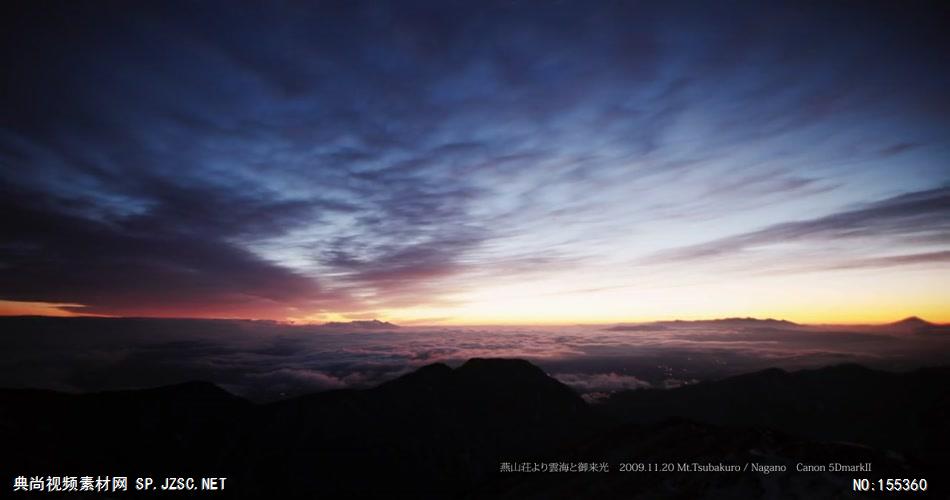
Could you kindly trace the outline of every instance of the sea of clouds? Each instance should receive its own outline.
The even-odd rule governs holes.
[[[350,388],[368,388],[434,362],[456,366],[473,357],[523,358],[529,360],[592,401],[618,390],[666,388],[772,367],[798,369],[853,362],[884,369],[904,370],[927,365],[946,364],[950,357],[950,336],[818,327],[775,328],[689,325],[654,327],[648,325],[625,331],[613,331],[602,325],[551,327],[411,327],[372,329],[286,325],[275,322],[206,320],[3,318],[0,355],[0,387],[35,387],[77,392],[154,386],[193,380],[209,380],[238,395],[264,402],[317,391]]]

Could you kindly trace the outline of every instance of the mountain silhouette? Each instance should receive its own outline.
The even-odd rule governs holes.
[[[305,484],[304,489],[344,495],[384,496],[396,491],[435,497],[461,493],[482,480],[498,466],[499,457],[535,456],[554,444],[581,438],[593,430],[594,418],[584,401],[574,392],[529,363],[520,360],[473,359],[454,370],[443,364],[430,365],[373,389],[358,391],[345,390],[320,393],[271,404],[258,416],[252,426],[258,430],[247,437],[246,447],[255,450],[256,461],[247,464],[247,472],[295,476]],[[374,481],[338,481],[333,478],[348,478],[353,470],[364,470]],[[324,475],[313,475],[314,470],[324,471]]]
[[[74,395],[44,390],[16,389],[0,389],[0,436],[8,453],[0,453],[0,470],[15,472],[46,471],[50,474],[66,471],[88,470],[92,463],[97,469],[129,472],[151,474],[181,470],[206,470],[210,473],[219,468],[234,430],[234,417],[246,414],[254,405],[208,382],[190,382],[160,388]]]
[[[796,327],[801,326],[796,323],[785,320],[781,320],[769,318],[763,319],[748,317],[743,318],[739,317],[727,318],[708,320],[685,321],[679,320],[668,322],[660,322],[663,324],[669,324],[680,325],[689,324],[703,326],[718,326],[741,327],[771,327],[775,328],[788,327]]]
[[[374,320],[361,320],[345,322],[329,322],[319,326],[323,328],[336,329],[373,330],[392,330],[400,327],[398,325],[388,322],[372,319]]]
[[[950,333],[950,326],[932,323],[915,316],[912,316],[896,322],[879,326],[878,329],[889,331],[903,333],[914,333],[918,334],[939,333]]]
[[[743,318],[733,317],[729,318],[702,320],[674,320],[635,324],[621,324],[606,328],[606,331],[650,332],[672,328],[694,327],[731,328],[759,328],[782,329],[794,329],[802,325],[785,320],[778,320],[770,318],[762,319],[749,317]]]
[[[933,326],[934,324],[920,318],[916,316],[912,316],[893,323],[891,324],[895,326],[901,325],[912,326]]]
[[[950,367],[921,369],[907,373],[892,373],[872,370],[858,365],[846,364],[819,369],[794,372],[772,369],[733,377],[719,381],[703,382],[673,390],[652,389],[615,393],[597,408],[604,414],[625,423],[651,423],[674,417],[725,425],[767,427],[818,440],[847,441],[892,450],[909,451],[930,461],[943,462],[950,460],[950,452],[945,443],[950,442],[950,427],[947,423],[950,407],[950,393],[946,389],[950,380]]]
[[[770,370],[665,391],[641,390],[616,394],[601,405],[588,405],[576,393],[525,360],[473,358],[455,369],[437,362],[371,389],[327,391],[266,404],[254,404],[203,381],[149,389],[76,395],[42,390],[0,389],[0,468],[15,476],[37,474],[228,477],[228,498],[350,498],[354,497],[469,498],[768,498],[775,485],[815,492],[846,492],[841,476],[784,475],[774,484],[755,474],[632,474],[617,471],[618,462],[719,461],[780,463],[841,461],[847,463],[873,461],[877,471],[901,474],[887,477],[937,477],[946,455],[949,367],[899,374],[875,371],[852,365],[792,373]],[[536,475],[499,472],[502,462],[610,461],[614,470],[601,474]]]

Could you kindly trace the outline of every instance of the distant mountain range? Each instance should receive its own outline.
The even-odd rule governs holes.
[[[398,325],[388,322],[372,319],[374,320],[361,320],[345,322],[329,322],[319,326],[323,328],[338,329],[369,330],[391,330],[399,328]]]
[[[801,326],[801,325],[785,320],[767,319],[748,318],[729,318],[705,320],[679,320],[661,321],[637,324],[622,324],[607,328],[610,331],[640,331],[663,330],[673,327],[681,328],[686,327],[734,327],[739,328],[758,327],[781,328],[793,328]]]
[[[629,324],[621,324],[606,328],[607,331],[619,331],[644,332],[666,330],[673,328],[739,328],[800,329],[826,327],[835,329],[850,328],[891,332],[922,333],[931,333],[950,332],[950,325],[935,324],[924,320],[915,315],[893,323],[872,325],[805,325],[789,321],[769,318],[761,319],[748,317],[744,318],[730,318],[703,320],[676,320]]]
[[[266,404],[252,404],[209,383],[196,382],[153,389],[74,395],[42,390],[0,389],[0,468],[10,476],[43,474],[152,476],[227,476],[230,498],[394,498],[774,498],[776,491],[795,492],[818,499],[850,493],[849,475],[781,473],[767,477],[756,473],[620,473],[619,462],[658,463],[676,462],[781,464],[873,461],[872,477],[927,477],[934,485],[949,457],[950,366],[897,374],[848,365],[790,373],[775,369],[669,390],[639,390],[615,394],[602,405],[589,405],[573,391],[525,360],[472,359],[455,369],[436,363],[371,389],[329,391]],[[500,473],[503,463],[598,462],[610,462],[611,473]]]

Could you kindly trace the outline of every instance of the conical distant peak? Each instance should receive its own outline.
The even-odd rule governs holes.
[[[917,325],[926,326],[931,325],[931,323],[916,316],[910,316],[894,323],[896,325]]]

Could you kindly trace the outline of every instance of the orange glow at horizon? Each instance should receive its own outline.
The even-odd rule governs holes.
[[[691,312],[662,309],[655,313],[613,314],[595,313],[581,314],[532,312],[530,308],[520,313],[502,312],[489,313],[476,307],[471,310],[459,309],[436,309],[416,308],[378,311],[375,315],[339,313],[327,313],[283,316],[243,314],[239,312],[227,313],[189,311],[158,311],[129,314],[111,315],[84,313],[82,304],[67,304],[8,301],[0,300],[0,316],[99,317],[129,317],[262,320],[284,321],[294,324],[317,324],[372,319],[387,321],[406,326],[487,326],[607,324],[630,323],[676,320],[705,320],[735,317],[744,317],[781,319],[803,324],[849,325],[884,324],[912,316],[917,316],[934,323],[950,324],[950,314],[946,305],[939,302],[911,304],[854,304],[848,307],[832,304],[801,309],[793,306],[761,309],[699,309]]]
[[[226,302],[177,305],[147,304],[135,309],[84,308],[83,304],[0,301],[0,315],[88,316],[90,311],[118,316],[182,318],[258,319],[304,324],[376,319],[403,325],[561,325],[631,323],[679,319],[690,320],[736,317],[775,318],[806,324],[885,324],[915,315],[933,323],[950,323],[950,280],[942,269],[904,269],[869,272],[780,274],[733,277],[697,272],[669,273],[651,281],[644,278],[632,285],[609,281],[609,276],[590,276],[587,288],[580,288],[572,272],[550,273],[534,280],[470,281],[456,293],[445,293],[431,298],[444,300],[428,306],[387,307],[383,305],[363,304],[341,310],[305,310],[278,303],[240,304]]]
[[[84,307],[82,304],[68,303],[56,303],[16,301],[0,300],[0,316],[41,316],[64,317],[95,316],[104,316],[78,312],[75,310],[80,310]]]

